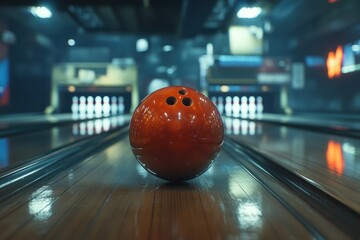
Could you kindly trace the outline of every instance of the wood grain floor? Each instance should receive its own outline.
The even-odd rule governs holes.
[[[2,138],[0,140],[6,141],[7,148],[7,159],[4,159],[2,163],[0,160],[0,170],[6,167],[10,167],[21,162],[41,156],[67,144],[73,143],[89,136],[108,131],[122,125],[128,120],[129,116],[128,115],[122,116],[123,115],[107,118],[97,119],[81,122],[75,122],[72,124],[66,124],[31,132],[26,132],[22,134],[13,135]],[[55,119],[60,122],[59,115]],[[65,119],[68,121],[72,120],[70,115],[70,119]],[[40,120],[44,119],[39,116]],[[36,125],[36,122],[32,124]]]
[[[62,172],[27,189],[20,194],[0,204],[0,239],[315,239],[313,233],[277,199],[248,172],[223,151],[212,167],[202,176],[182,184],[174,184],[158,179],[147,172],[136,162],[126,137],[105,150]],[[325,225],[327,239],[347,238],[334,230],[332,225]],[[289,194],[288,200],[304,208],[308,206]],[[280,186],[273,185],[283,191],[287,191]]]
[[[239,121],[235,126],[239,128],[235,131],[238,134],[234,134],[234,128],[232,128],[230,136],[248,147],[252,148],[270,158],[274,161],[301,176],[305,179],[315,182],[317,187],[325,191],[336,199],[360,213],[360,162],[356,160],[360,158],[360,140],[333,135],[302,130],[269,124],[252,122],[255,126],[256,130],[261,129],[261,134],[256,131],[252,134],[248,131],[245,133],[241,126],[249,126],[252,121],[228,119],[225,121],[230,121],[230,125],[234,127],[234,121]]]

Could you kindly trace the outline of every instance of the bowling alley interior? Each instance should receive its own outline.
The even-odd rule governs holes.
[[[152,240],[191,239],[360,239],[360,0],[67,0],[0,0],[0,239],[147,239]]]

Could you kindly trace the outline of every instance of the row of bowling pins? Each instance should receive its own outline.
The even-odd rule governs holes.
[[[260,96],[257,97],[251,96],[248,98],[245,96],[241,97],[241,99],[237,96],[232,97],[230,96],[225,97],[225,103],[223,98],[224,97],[221,96],[217,97],[213,97],[211,98],[214,103],[217,107],[219,111],[223,116],[224,112],[226,116],[233,116],[235,117],[251,115],[250,116],[257,114],[262,114],[264,110],[263,102],[263,98]]]
[[[125,110],[124,99],[122,96],[118,97],[112,96],[110,102],[110,97],[106,96],[103,97],[97,96],[95,98],[91,96],[86,97],[84,96],[73,96],[72,101],[71,110],[73,114],[78,115],[87,115],[90,117],[95,115],[96,117],[114,115],[120,114],[124,114]]]

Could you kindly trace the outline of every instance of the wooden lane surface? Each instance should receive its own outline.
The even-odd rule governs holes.
[[[0,164],[0,168],[14,165],[27,160],[39,157],[67,144],[70,144],[90,136],[98,134],[115,128],[119,126],[123,126],[129,119],[128,115],[122,116],[115,116],[99,119],[95,119],[58,126],[49,127],[35,132],[26,132],[22,134],[14,135],[3,138],[6,142],[8,147],[8,159],[6,159],[6,166]]]
[[[183,184],[173,184],[160,180],[144,171],[136,162],[131,152],[127,137],[107,149],[66,170],[47,180],[40,182],[35,186],[27,189],[17,196],[0,205],[0,239],[166,239],[288,239],[292,238],[305,239],[314,239],[308,230],[276,199],[246,171],[223,151],[213,166],[202,176]]]
[[[236,141],[246,145],[261,153],[276,162],[306,179],[313,182],[317,187],[325,191],[338,200],[360,213],[360,162],[356,160],[360,158],[360,152],[355,149],[360,149],[360,140],[301,130],[287,127],[261,123],[255,123],[256,127],[255,134],[251,135],[249,133],[243,134],[241,130],[237,130],[235,135],[233,130],[229,136]],[[243,120],[248,122],[242,126],[249,126],[249,121]],[[234,125],[241,127],[242,123]],[[234,120],[229,119],[233,125]],[[261,129],[261,134],[256,130]]]

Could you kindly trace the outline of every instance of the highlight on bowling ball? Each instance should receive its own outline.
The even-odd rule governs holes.
[[[160,178],[171,181],[185,181],[197,177],[206,171],[212,164],[220,152],[224,138],[224,131],[221,117],[216,107],[208,97],[192,88],[179,86],[172,86],[157,90],[149,95],[138,105],[131,118],[129,135],[130,145],[135,156],[141,165],[152,174]]]

